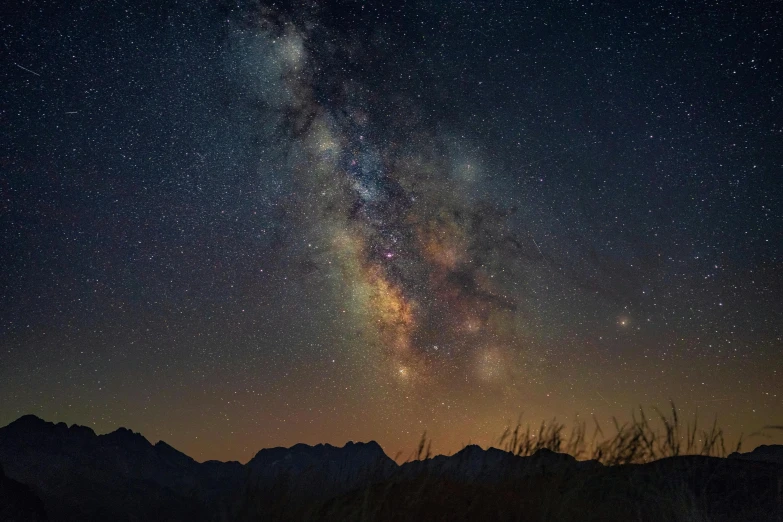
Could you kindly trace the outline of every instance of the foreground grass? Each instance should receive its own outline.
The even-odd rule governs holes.
[[[692,423],[682,424],[676,407],[672,401],[668,414],[653,407],[659,425],[652,424],[641,405],[638,412],[632,412],[631,421],[621,424],[613,417],[614,434],[607,438],[598,422],[594,418],[594,429],[590,443],[586,442],[587,422],[578,423],[566,433],[566,425],[555,420],[541,424],[537,431],[532,431],[529,424],[523,431],[520,420],[513,430],[507,428],[500,438],[498,446],[517,456],[530,456],[542,449],[569,454],[580,460],[586,459],[595,460],[605,465],[641,464],[669,457],[692,455],[723,457],[734,451],[740,452],[742,445],[742,436],[728,452],[723,430],[718,427],[716,417],[708,429],[700,429],[698,415],[694,415]]]

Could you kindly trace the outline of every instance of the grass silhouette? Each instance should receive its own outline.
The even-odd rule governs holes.
[[[723,430],[717,426],[717,416],[709,429],[699,429],[698,414],[694,414],[693,422],[682,426],[676,406],[671,402],[669,416],[657,408],[653,408],[661,425],[655,426],[651,424],[641,405],[638,412],[632,412],[631,421],[621,424],[613,417],[614,434],[607,439],[597,420],[593,419],[595,426],[590,444],[586,443],[587,425],[584,421],[573,426],[566,436],[566,425],[554,419],[550,423],[542,422],[537,431],[532,431],[529,424],[523,432],[520,418],[513,430],[507,428],[500,437],[498,447],[520,457],[530,456],[542,449],[568,454],[578,459],[595,460],[605,465],[641,464],[664,458],[685,455],[724,457],[732,452],[741,450],[742,435],[731,450],[727,452]]]

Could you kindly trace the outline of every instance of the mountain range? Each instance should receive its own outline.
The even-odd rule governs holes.
[[[348,443],[341,448],[326,444],[261,449],[248,463],[212,461],[198,462],[162,441],[153,445],[140,434],[124,428],[102,436],[87,427],[47,422],[29,414],[0,429],[0,520],[119,521],[165,520],[170,521],[290,520],[306,519],[339,520],[410,520],[437,514],[449,520],[481,520],[489,509],[499,521],[520,514],[509,505],[524,506],[524,520],[569,519],[563,503],[552,500],[563,496],[570,501],[577,518],[582,504],[615,508],[618,504],[600,500],[613,492],[627,498],[629,511],[649,504],[653,511],[661,506],[638,492],[638,484],[665,497],[685,494],[688,509],[707,509],[714,520],[763,520],[779,520],[783,512],[780,488],[783,483],[783,446],[762,446],[749,453],[731,455],[726,460],[709,457],[673,457],[648,464],[606,467],[595,461],[578,461],[569,455],[540,450],[529,457],[520,457],[502,450],[471,445],[452,455],[396,464],[376,442]],[[542,494],[554,504],[540,513]],[[560,518],[548,518],[552,509],[561,514]],[[614,520],[612,512],[597,520]],[[582,510],[580,520],[592,519]],[[683,487],[670,493],[673,484]]]

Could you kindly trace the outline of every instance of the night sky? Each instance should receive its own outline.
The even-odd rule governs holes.
[[[101,434],[124,426],[169,443],[197,459],[246,460],[265,446],[375,439],[389,455],[411,451],[425,429],[437,452],[453,452],[467,442],[490,444],[522,413],[524,422],[598,420],[609,429],[611,416],[627,419],[635,406],[666,408],[672,398],[685,418],[697,411],[707,425],[715,414],[730,438],[783,421],[783,5],[776,2],[609,3],[533,1],[307,2],[288,3],[156,1],[19,2],[3,18],[0,197],[0,426],[30,412],[48,420],[89,425]],[[783,440],[783,436],[747,438],[746,447]]]

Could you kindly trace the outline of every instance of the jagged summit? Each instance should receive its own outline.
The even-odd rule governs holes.
[[[296,452],[316,454],[332,452],[342,450],[350,450],[354,451],[361,450],[378,451],[383,453],[382,447],[376,441],[372,440],[367,442],[360,442],[348,441],[341,447],[326,443],[320,443],[315,445],[311,445],[304,443],[298,443],[292,446],[288,447],[279,446],[270,448],[265,448],[258,451],[254,458],[268,453],[279,452]]]
[[[783,464],[783,445],[760,445],[750,452],[743,453],[735,452],[731,453],[727,458],[738,459]]]
[[[67,432],[74,434],[85,436],[95,436],[95,432],[90,427],[79,425],[74,423],[70,427],[64,422],[55,423],[44,420],[32,414],[26,414],[13,421],[0,430],[17,431],[24,431],[26,430],[39,432],[46,431],[54,431]]]
[[[360,469],[373,467],[392,468],[397,466],[387,455],[376,441],[365,442],[349,442],[341,447],[334,446],[330,444],[318,444],[313,446],[301,443],[295,445],[288,448],[282,447],[269,448],[260,450],[247,464],[249,468],[262,473],[272,473],[284,470],[289,471],[333,467],[338,467],[341,473],[351,468],[355,473]]]
[[[485,456],[489,454],[496,455],[505,454],[503,455],[513,456],[510,452],[493,447],[490,447],[485,449],[478,445],[474,444],[469,444],[453,455],[456,456]]]
[[[455,454],[473,454],[482,453],[485,451],[481,446],[474,444],[468,444]]]

